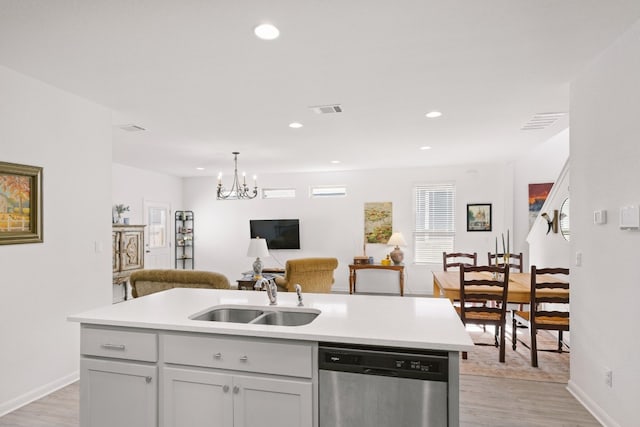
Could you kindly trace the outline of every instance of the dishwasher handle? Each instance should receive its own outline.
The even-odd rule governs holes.
[[[365,368],[362,372],[362,374],[369,375],[385,376],[390,377],[398,377],[398,373],[396,370],[382,369],[369,368]]]

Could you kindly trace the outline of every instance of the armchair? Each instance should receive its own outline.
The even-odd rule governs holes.
[[[329,293],[334,282],[333,274],[338,265],[338,260],[335,258],[303,258],[287,260],[285,267],[285,277],[275,277],[276,284],[281,291],[294,291],[295,284],[300,284],[303,292],[318,293]]]
[[[149,269],[147,270],[139,270],[132,273],[130,279],[132,294],[134,298],[169,289],[178,287],[191,288],[225,289],[230,289],[230,284],[226,276],[219,273],[206,271],[182,270],[173,270]]]

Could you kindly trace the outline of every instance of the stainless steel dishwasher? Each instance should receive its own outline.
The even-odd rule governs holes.
[[[321,343],[319,350],[319,427],[414,427],[427,426],[432,427],[447,426],[448,418],[448,357],[446,352],[425,352],[408,349],[396,349],[362,346],[348,346]]]

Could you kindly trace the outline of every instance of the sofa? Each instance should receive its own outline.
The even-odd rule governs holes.
[[[303,292],[316,293],[329,293],[334,282],[334,271],[338,265],[338,260],[335,258],[302,258],[288,260],[285,265],[285,273],[284,277],[276,277],[275,280],[279,290],[293,292],[296,284],[300,284]]]
[[[130,277],[131,291],[134,298],[169,289],[176,288],[196,288],[219,289],[230,289],[230,283],[226,276],[215,272],[190,270],[152,269],[134,271]]]

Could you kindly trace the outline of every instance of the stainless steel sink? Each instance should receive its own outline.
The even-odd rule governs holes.
[[[216,321],[239,323],[248,323],[264,313],[262,310],[243,308],[217,308],[191,318],[193,320]]]
[[[284,326],[299,326],[309,324],[320,314],[319,310],[307,308],[289,308],[285,309],[275,308],[263,309],[255,307],[215,307],[204,312],[198,313],[188,318],[193,320],[256,324]]]
[[[272,312],[267,312],[260,316],[250,323],[255,324],[277,325],[284,326],[298,326],[305,325],[313,321],[319,314],[315,312],[285,311],[274,311]]]

